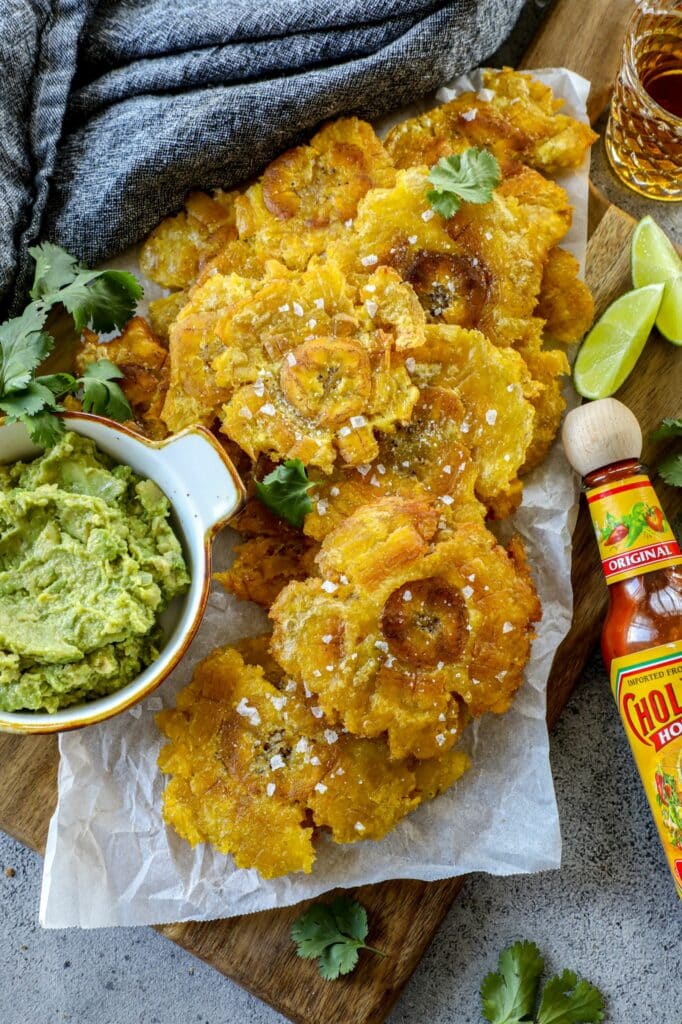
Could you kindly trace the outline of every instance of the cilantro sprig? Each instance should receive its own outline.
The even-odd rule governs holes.
[[[255,483],[257,497],[265,506],[295,527],[301,527],[305,517],[312,509],[312,502],[308,492],[317,485],[308,479],[306,469],[301,459],[292,459],[280,464],[260,482]]]
[[[59,303],[71,314],[77,332],[88,326],[98,331],[107,331],[122,327],[131,316],[143,291],[135,276],[122,271],[93,271],[79,264],[75,258],[56,245],[45,242],[28,250],[36,263],[31,295],[32,301],[20,315],[0,325],[0,410],[9,422],[22,421],[33,441],[43,446],[53,445],[63,431],[63,424],[53,413],[61,410],[59,398],[82,391],[83,409],[119,420],[132,418],[132,410],[117,381],[124,375],[109,360],[101,360],[88,366],[81,379],[65,373],[37,376],[35,371],[54,348],[54,338],[44,329],[50,310]]]
[[[460,153],[441,158],[430,170],[427,180],[435,187],[426,193],[426,197],[433,209],[447,219],[453,217],[461,207],[462,202],[477,204],[484,204],[490,201],[494,189],[501,181],[500,165],[494,155],[487,150],[472,147]]]
[[[537,1009],[539,985],[545,964],[538,948],[532,941],[518,941],[501,953],[498,962],[498,970],[487,975],[481,986],[482,1012],[489,1024],[597,1024],[604,1020],[604,998],[596,987],[569,970],[551,978],[544,985]]]
[[[325,980],[336,980],[339,976],[351,973],[357,964],[360,949],[365,949],[383,957],[386,953],[364,943],[369,930],[366,910],[363,905],[348,896],[340,896],[332,904],[318,903],[312,904],[293,924],[291,934],[299,956],[305,959],[318,959],[319,972]]]
[[[682,487],[682,452],[673,452],[658,463],[658,470],[661,477],[668,485],[675,487]],[[652,440],[665,440],[682,437],[682,419],[677,418],[664,418],[660,426],[651,436]]]

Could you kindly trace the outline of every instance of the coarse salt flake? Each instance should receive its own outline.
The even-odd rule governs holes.
[[[250,409],[246,406],[242,406],[240,409],[239,414],[242,417],[246,419],[252,419],[252,413]]]
[[[322,516],[326,515],[328,508],[328,502],[323,499],[319,499],[316,506],[318,514]]]
[[[266,793],[268,797],[272,797],[275,793],[276,787],[274,783],[271,782],[266,785]]]
[[[334,730],[328,729],[324,731],[324,736],[326,741],[330,746],[338,741],[338,733]]]
[[[354,824],[354,828],[357,832],[361,833],[365,831],[366,829],[363,823],[359,821]]]
[[[324,298],[318,298],[314,300],[314,306],[318,309],[324,309],[325,305],[325,301]]]
[[[430,221],[435,215],[433,210],[429,209],[423,211],[421,215],[422,221],[426,222]]]
[[[505,621],[502,627],[502,632],[506,634],[512,631],[514,627],[513,626],[511,622],[507,621]]]
[[[290,307],[288,303],[286,303],[278,307],[278,311],[284,313],[289,311]]]
[[[273,771],[281,769],[285,767],[285,762],[283,757],[279,754],[275,754],[270,760],[270,766]]]
[[[414,357],[411,356],[406,358],[405,363],[406,368],[409,373],[414,373],[416,369],[416,361]]]
[[[311,708],[311,712],[315,718],[323,718],[323,710],[319,706],[315,706]]]
[[[272,403],[265,403],[260,407],[259,412],[270,417],[275,416],[276,410]]]
[[[340,489],[336,486],[332,486],[330,489],[330,495],[333,497],[337,497],[340,493]]]
[[[310,758],[310,764],[315,766],[319,766],[321,763],[319,757],[315,756],[314,756]]]
[[[360,262],[364,266],[370,266],[374,265],[378,263],[378,257],[374,254],[370,254],[361,258]]]
[[[462,593],[465,599],[468,600],[473,596],[474,591],[472,587],[467,585],[462,589]]]
[[[494,92],[487,88],[481,88],[476,95],[477,99],[483,102],[490,102],[494,97]]]
[[[338,589],[338,585],[332,581],[326,580],[322,583],[321,588],[322,590],[328,593],[334,593]]]
[[[454,498],[450,495],[442,495],[440,498],[441,502],[448,506],[454,504]]]
[[[403,594],[403,598],[402,598],[404,602],[410,602],[412,599],[412,595],[413,597],[411,590],[407,589],[409,590],[405,590]]]
[[[236,706],[235,710],[240,716],[248,718],[251,724],[255,726],[259,725],[261,720],[258,710],[254,707],[250,706],[246,697],[243,697]]]
[[[493,409],[486,410],[485,418],[487,423],[492,426],[495,424],[497,417],[497,410]]]
[[[477,108],[473,108],[468,111],[462,113],[461,115],[462,119],[468,122],[472,121],[476,118],[477,112]]]
[[[326,792],[328,787],[323,783],[322,782],[318,782],[314,787],[316,791],[322,794]]]
[[[298,316],[303,316],[303,308],[299,302],[293,302],[292,306],[294,314]]]
[[[409,244],[414,245],[417,241],[417,235],[411,235],[410,237],[409,235],[407,240]]]
[[[368,314],[371,318],[374,318],[378,310],[378,305],[376,301],[372,300],[365,300],[365,307]]]
[[[364,416],[361,415],[351,416],[350,421],[351,427],[356,428],[360,428],[366,424],[366,420]]]
[[[439,746],[443,746],[445,742],[446,738],[446,737],[444,733],[440,733],[435,736],[436,741]]]
[[[333,634],[326,634],[322,636],[322,640],[325,645],[327,645],[332,642],[333,638]]]
[[[297,362],[296,358],[293,352],[288,352],[286,358],[287,362],[289,366],[296,366]]]

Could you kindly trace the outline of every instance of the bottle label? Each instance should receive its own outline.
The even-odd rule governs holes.
[[[682,553],[649,479],[645,474],[639,474],[587,490],[586,496],[595,531],[605,577],[608,584],[682,562]]]
[[[682,639],[613,659],[611,666],[611,686],[673,877],[678,894],[682,899]]]

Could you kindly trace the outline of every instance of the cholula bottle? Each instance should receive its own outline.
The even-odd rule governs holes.
[[[612,398],[586,404],[567,414],[562,438],[569,461],[584,478],[584,489],[611,598],[602,633],[602,651],[612,690],[649,802],[678,893],[682,898],[682,554],[644,467],[639,461],[643,439],[637,420],[627,407]]]

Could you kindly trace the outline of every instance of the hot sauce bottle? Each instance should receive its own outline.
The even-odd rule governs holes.
[[[678,892],[682,899],[682,553],[644,467],[639,461],[643,437],[637,420],[627,407],[612,398],[584,404],[567,415],[563,431],[563,443],[569,461],[584,478],[584,487],[611,601],[602,630],[602,652],[614,696]]]

